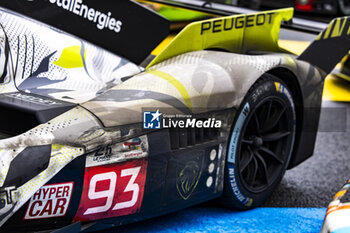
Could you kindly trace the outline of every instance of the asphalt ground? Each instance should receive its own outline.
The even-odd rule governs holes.
[[[350,103],[342,102],[337,102],[323,101],[322,109],[314,155],[306,161],[293,169],[287,171],[277,190],[273,193],[270,199],[266,202],[264,206],[273,207],[327,207],[328,203],[332,200],[333,195],[338,191],[350,176]]]

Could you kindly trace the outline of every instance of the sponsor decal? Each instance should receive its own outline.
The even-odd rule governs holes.
[[[89,154],[86,158],[86,167],[100,166],[102,165],[109,164],[126,161],[128,159],[133,158],[133,159],[146,157],[148,154],[148,141],[147,136],[141,136],[126,141],[124,142],[106,146],[99,148],[95,153]]]
[[[95,153],[92,159],[92,161],[99,163],[105,162],[110,160],[111,153],[112,155],[112,150],[111,146],[106,146],[98,149]]]
[[[73,187],[73,182],[69,182],[65,183],[55,184],[46,185],[41,188],[34,194],[30,200],[26,213],[24,217],[25,220],[58,217],[65,216],[70,203]]]
[[[228,163],[227,167],[228,171],[228,176],[231,188],[233,193],[239,201],[243,204],[250,207],[253,202],[253,199],[250,198],[245,196],[241,191],[237,183],[235,173],[235,162],[237,150],[238,142],[243,125],[247,117],[250,112],[250,107],[249,103],[246,103],[243,108],[240,114],[234,127],[230,141],[228,153]]]
[[[0,191],[0,210],[10,205],[14,204],[16,200],[15,200],[18,193],[18,191],[15,186],[12,186],[8,187],[4,187],[3,190]]]
[[[237,148],[238,141],[242,127],[243,127],[244,122],[248,115],[250,111],[250,107],[249,103],[246,103],[238,118],[234,128],[232,134],[230,141],[228,155],[228,162],[231,163],[235,163],[236,152]]]
[[[45,99],[31,95],[26,94],[17,92],[18,93],[13,93],[5,94],[5,96],[6,96],[20,100],[29,102],[42,105],[48,106],[57,105],[61,105],[61,103],[52,100],[46,99]]]
[[[141,149],[141,143],[142,143],[141,139],[137,137],[137,138],[132,139],[131,141],[127,141],[123,143],[124,148],[128,150],[137,150]]]
[[[187,200],[191,195],[196,188],[198,184],[199,179],[201,175],[201,167],[198,163],[197,161],[190,161],[188,162],[187,162],[184,168],[178,172],[176,180],[176,185],[179,195],[185,200]]]
[[[247,206],[251,206],[254,200],[248,197],[247,197],[243,194],[242,193],[237,184],[235,174],[235,165],[229,163],[228,166],[228,174],[231,187],[233,193],[239,201],[243,204]]]
[[[0,209],[2,209],[7,203],[7,205],[12,204],[14,203],[14,199],[16,195],[18,192],[15,186],[11,186],[9,187],[5,187],[0,193],[5,195],[0,195],[5,197],[3,198],[1,198],[0,201]]]
[[[273,15],[275,14],[274,12],[270,12],[268,13],[264,13],[251,15],[247,15],[229,18],[222,19],[218,19],[213,21],[206,21],[201,24],[201,36],[205,33],[216,33],[224,31],[229,31],[237,29],[259,26],[262,26],[266,24],[271,24],[272,22]]]
[[[18,201],[19,196],[19,192],[15,186],[10,186],[12,187],[3,187],[0,191],[0,220],[2,220],[2,224],[4,222],[3,220],[14,213],[14,210]]]
[[[99,30],[103,30],[105,28],[115,32],[118,33],[121,31],[122,25],[122,21],[118,20],[113,17],[111,12],[105,13],[99,11],[84,4],[83,5],[83,0],[49,0],[50,3],[55,4],[59,7],[64,9],[72,13],[92,22],[96,23],[96,25]]]
[[[177,114],[171,115],[167,115],[160,113],[158,109],[156,112],[152,112],[148,111],[143,113],[143,129],[149,129],[172,128],[221,128],[222,123],[221,120],[216,120],[215,118],[201,119],[197,119],[189,115]]]
[[[73,221],[88,221],[92,220],[126,215],[138,212],[141,206],[143,198],[147,171],[147,160],[145,159],[133,160],[133,161],[86,168],[85,172],[83,190],[79,207],[76,215]]]
[[[294,107],[294,104],[293,99],[290,93],[286,87],[280,83],[278,82],[274,82],[276,89],[276,91],[281,93],[285,95],[288,99],[293,107]]]

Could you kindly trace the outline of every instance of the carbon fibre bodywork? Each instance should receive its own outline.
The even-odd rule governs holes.
[[[297,114],[297,135],[292,157],[289,167],[293,167],[312,155],[317,130],[324,78],[326,74],[308,63],[288,54],[260,52],[256,55],[240,54],[207,50],[189,52],[162,61],[142,72],[142,68],[124,59],[69,35],[3,10],[0,16],[2,28],[2,44],[1,55],[10,58],[3,71],[4,79],[0,86],[0,105],[14,116],[26,112],[28,119],[34,116],[36,120],[29,131],[25,127],[18,132],[12,129],[0,128],[4,135],[0,141],[0,223],[5,231],[37,230],[47,230],[64,227],[72,223],[72,228],[88,225],[90,231],[121,225],[167,213],[211,199],[218,197],[222,194],[227,143],[229,139],[235,113],[251,86],[265,73],[271,73],[283,80],[292,92]],[[223,123],[218,131],[205,131],[195,132],[195,140],[187,140],[194,132],[170,129],[148,130],[142,128],[143,111],[164,109],[167,114],[189,114],[205,119],[214,117]],[[0,124],[16,126],[16,118],[4,118]],[[40,47],[40,53],[29,53]],[[58,39],[53,44],[52,37]]]

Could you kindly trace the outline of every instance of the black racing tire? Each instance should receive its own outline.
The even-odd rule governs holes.
[[[241,104],[236,114],[228,143],[225,167],[224,184],[223,194],[220,201],[223,205],[237,209],[250,209],[261,205],[271,194],[276,187],[280,182],[287,168],[292,152],[294,144],[296,125],[296,119],[294,103],[291,93],[283,81],[276,77],[270,74],[264,74],[250,89]]]
[[[350,0],[338,0],[338,6],[339,10],[342,15],[348,15],[346,16],[350,15]]]

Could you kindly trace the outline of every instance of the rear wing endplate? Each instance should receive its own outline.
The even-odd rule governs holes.
[[[308,62],[322,69],[326,74],[330,73],[337,64],[341,61],[343,57],[349,53],[350,47],[350,16],[339,18],[334,19],[329,23],[328,27],[319,34],[315,41],[313,41],[309,47],[298,57],[299,60],[303,60]]]

